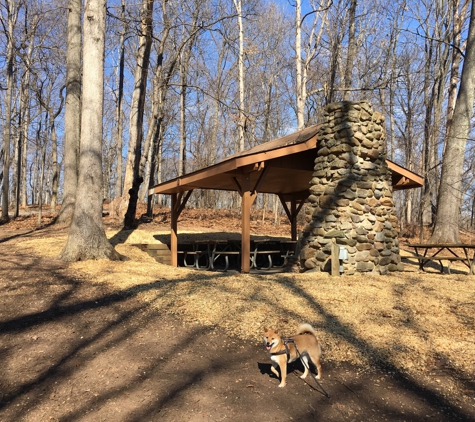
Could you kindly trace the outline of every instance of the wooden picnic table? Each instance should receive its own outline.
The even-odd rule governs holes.
[[[280,258],[281,253],[280,242],[279,240],[267,239],[260,239],[256,240],[251,240],[251,247],[251,261],[251,268],[259,269],[258,268],[264,269],[268,269],[272,268],[276,264],[273,260],[273,255]],[[264,260],[266,265],[264,265],[264,262],[258,262],[258,257],[263,256],[268,258]]]
[[[210,269],[209,252],[209,245],[205,242],[196,241],[191,243],[180,243],[180,250],[177,251],[177,254],[183,254],[183,263],[185,267],[194,267],[197,269]],[[191,257],[192,263],[188,262],[188,257]]]
[[[187,267],[192,267],[202,270],[216,270],[227,271],[230,266],[240,268],[239,261],[242,253],[242,246],[240,241],[223,239],[217,240],[202,239],[189,243],[180,243],[179,247],[178,254],[183,255],[183,265]],[[279,268],[284,266],[288,258],[294,254],[296,241],[272,239],[263,239],[251,240],[250,245],[251,252],[250,257],[251,265],[251,269],[256,269],[269,270],[273,268]]]
[[[442,261],[448,261],[447,269],[450,275],[450,263],[456,261],[464,263],[469,269],[469,274],[473,275],[475,272],[475,244],[457,243],[448,244],[418,243],[412,243],[407,245],[415,250],[415,257],[419,262],[419,268],[423,271],[426,264],[431,261],[438,261],[441,267],[441,272],[442,274],[444,269]]]
[[[219,240],[214,242],[214,245],[211,252],[211,257],[210,262],[212,270],[216,270],[227,271],[230,265],[229,257],[234,258],[232,262],[233,265],[237,266],[239,265],[238,260],[241,254],[241,246],[239,241],[227,240]]]

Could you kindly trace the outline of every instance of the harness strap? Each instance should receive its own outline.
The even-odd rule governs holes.
[[[275,355],[279,355],[286,354],[287,356],[287,362],[291,361],[290,360],[290,353],[287,344],[292,343],[293,343],[295,347],[296,347],[294,339],[289,338],[287,339],[283,339],[285,350],[282,350],[278,352],[272,353],[270,353],[271,356]],[[296,348],[297,349],[298,352],[298,349]]]

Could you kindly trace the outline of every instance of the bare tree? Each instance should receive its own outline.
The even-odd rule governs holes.
[[[71,223],[74,210],[78,177],[79,146],[80,142],[81,124],[81,49],[82,41],[81,20],[82,0],[69,0],[68,11],[68,36],[66,66],[66,90],[64,152],[64,178],[63,195],[61,208],[56,223],[69,225]]]
[[[65,87],[63,86],[60,90],[60,103],[56,111],[54,111],[49,97],[53,89],[50,89],[47,95],[48,98],[43,98],[43,81],[40,88],[37,93],[38,101],[47,112],[49,123],[49,128],[51,140],[52,175],[51,198],[51,206],[52,212],[55,212],[57,203],[59,173],[58,166],[58,146],[56,126],[55,121],[62,111],[64,100],[63,91]],[[43,164],[42,177],[42,182],[44,179],[44,166]],[[45,147],[44,151],[46,151]]]
[[[182,101],[182,111],[187,90],[186,73],[187,62],[191,59],[193,46],[199,34],[204,28],[203,4],[202,0],[190,4],[184,3],[185,10],[179,14],[180,26],[174,31],[172,17],[169,13],[169,5],[167,0],[162,0],[161,4],[162,18],[162,28],[156,48],[157,58],[153,81],[152,104],[152,111],[144,146],[144,152],[140,162],[140,172],[147,181],[146,186],[152,187],[156,176],[160,180],[161,172],[163,145],[163,139],[165,131],[167,108],[174,108],[168,101],[167,95],[170,88],[173,84],[172,79],[177,73],[180,64],[186,65],[181,73],[179,85],[181,89],[180,101]],[[182,159],[179,152],[177,167],[183,171],[184,151],[186,141],[182,135],[179,147],[183,152]],[[147,213],[151,217],[152,210],[151,195],[148,199]],[[184,115],[180,120],[182,134],[186,131]],[[150,156],[148,174],[144,174],[146,160]],[[190,19],[183,25],[182,18],[188,15]],[[213,26],[212,21],[205,26]],[[187,9],[191,10],[191,13],[187,13]],[[171,47],[166,56],[167,50]],[[181,25],[182,30],[178,30]]]
[[[187,138],[186,133],[187,129],[186,122],[187,93],[188,89],[188,76],[189,68],[192,52],[198,33],[199,27],[197,22],[200,15],[200,8],[198,7],[193,11],[192,22],[188,25],[183,27],[183,33],[182,38],[185,43],[181,49],[180,60],[180,129],[179,166],[178,173],[180,176],[186,173],[186,150]],[[184,30],[189,26],[191,28],[187,31]]]
[[[138,193],[140,186],[143,181],[143,175],[140,176],[139,165],[141,157],[143,136],[144,109],[146,94],[147,78],[150,60],[150,54],[152,43],[152,20],[154,0],[143,0],[141,14],[141,34],[139,38],[139,45],[137,53],[137,61],[134,79],[134,88],[130,112],[130,131],[129,145],[122,197],[119,206],[119,216],[124,215],[124,227],[131,227],[134,225]]]
[[[125,55],[125,37],[127,30],[127,23],[125,17],[125,0],[121,0],[121,18],[122,26],[119,43],[119,64],[117,68],[118,76],[118,83],[116,105],[116,113],[117,125],[116,136],[117,158],[117,169],[116,192],[117,197],[122,197],[122,149],[123,141],[122,143],[123,131],[123,107],[124,85]]]
[[[73,261],[105,258],[116,260],[120,257],[108,240],[105,234],[102,217],[103,188],[102,169],[103,104],[104,86],[104,59],[106,0],[89,0],[85,6],[83,23],[84,33],[83,76],[88,83],[84,85],[81,119],[81,129],[79,175],[75,207],[67,241],[59,257],[66,261]]]
[[[459,81],[460,66],[462,61],[463,47],[461,44],[461,38],[463,25],[470,1],[468,0],[452,0],[453,27],[452,52],[452,62],[450,74],[450,80],[448,92],[447,111],[446,135],[449,134],[452,123],[455,105],[457,98],[457,88]]]
[[[245,55],[244,46],[244,28],[243,23],[242,0],[233,0],[236,8],[238,21],[239,37],[238,64],[239,95],[238,129],[238,141],[239,151],[243,151],[245,147],[245,127],[246,121],[245,108],[245,96],[244,53]]]
[[[317,50],[320,45],[332,0],[327,0],[321,5],[314,5],[312,9],[302,17],[301,6],[301,0],[296,0],[295,28],[296,32],[295,49],[296,75],[296,103],[297,123],[298,129],[302,129],[306,125],[305,117],[306,113],[307,97],[315,93],[320,90],[314,90],[307,93],[307,84],[309,81],[309,74],[312,63],[317,55]],[[314,19],[308,34],[305,44],[305,57],[303,57],[302,46],[302,33],[305,19],[314,14]]]
[[[26,51],[20,52],[24,68],[20,83],[19,116],[19,130],[18,141],[16,145],[15,152],[16,173],[15,174],[15,195],[14,218],[18,217],[20,212],[20,204],[26,207],[26,169],[27,155],[26,148],[30,123],[30,108],[29,104],[30,100],[31,68],[32,58],[34,44],[34,38],[39,19],[36,14],[31,21],[27,19],[28,14],[25,13],[24,31],[25,30],[24,36],[20,45],[23,46],[28,45]]]
[[[9,192],[10,178],[10,154],[11,132],[12,110],[14,83],[14,59],[15,55],[14,36],[14,30],[18,15],[18,6],[16,0],[7,0],[5,5],[7,10],[7,24],[2,20],[4,26],[4,30],[7,37],[7,51],[6,64],[7,68],[6,83],[5,113],[4,134],[3,138],[4,150],[3,182],[2,189],[2,209],[1,220],[5,222],[9,220],[9,200],[10,196]]]
[[[435,226],[430,241],[434,243],[455,243],[460,242],[459,228],[463,167],[466,144],[470,129],[470,123],[473,115],[475,82],[475,1],[472,1],[466,51],[460,81],[460,86],[454,110],[452,122],[448,133],[443,161]]]
[[[350,100],[350,88],[352,88],[352,76],[354,61],[356,54],[356,39],[355,35],[356,29],[356,12],[357,0],[350,0],[349,13],[349,31],[348,38],[347,57],[345,69],[344,74],[343,86],[345,90],[343,94],[343,100]]]
[[[450,12],[444,4],[437,3],[433,5],[434,10],[428,10],[426,17],[423,21],[427,27],[423,27],[427,35],[424,49],[425,57],[423,90],[425,111],[424,126],[424,143],[422,153],[422,169],[424,176],[424,185],[422,189],[420,205],[420,223],[424,226],[431,226],[433,222],[432,217],[437,195],[438,182],[438,155],[437,151],[440,134],[444,96],[444,87],[449,64],[449,46],[451,41],[449,28],[450,24]],[[430,22],[430,12],[435,16],[435,23]],[[419,234],[423,236],[423,229]]]
[[[296,97],[297,117],[297,125],[299,130],[304,128],[304,124],[306,92],[305,90],[306,86],[306,82],[303,78],[302,71],[302,54],[301,50],[302,38],[302,30],[301,7],[301,0],[297,0],[296,3],[295,24],[296,34],[295,48],[296,56],[296,89],[297,93]]]

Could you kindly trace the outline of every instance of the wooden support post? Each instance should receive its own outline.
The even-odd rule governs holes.
[[[292,198],[291,203],[291,221],[290,219],[291,227],[291,240],[295,241],[296,239],[297,241],[297,216],[298,212],[296,212],[297,209],[296,202],[295,198]]]
[[[242,197],[242,220],[241,257],[241,272],[246,273],[250,273],[250,210],[253,200],[252,202],[251,191],[244,191]]]
[[[332,239],[331,250],[331,275],[334,276],[339,276],[340,274],[340,267],[339,256],[340,248],[338,244],[337,246],[335,239]]]
[[[178,265],[178,235],[177,230],[178,224],[178,219],[185,206],[187,201],[192,194],[193,190],[188,190],[184,196],[184,192],[176,193],[171,194],[171,228],[170,243],[171,261],[171,265],[177,267]]]
[[[178,264],[178,259],[177,255],[178,248],[177,231],[178,209],[179,207],[178,202],[177,193],[173,193],[171,196],[171,231],[170,238],[171,260],[171,265],[177,268]]]
[[[255,187],[251,187],[251,178],[249,173],[248,173],[238,180],[234,180],[238,186],[241,197],[242,211],[241,210],[242,218],[241,250],[241,273],[250,273],[250,210],[253,203],[257,196],[257,192]]]

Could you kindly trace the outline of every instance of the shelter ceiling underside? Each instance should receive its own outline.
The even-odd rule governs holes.
[[[313,172],[313,156],[306,151],[285,158],[281,157],[230,170],[220,173],[207,175],[205,174],[195,180],[186,180],[185,177],[179,185],[171,186],[167,189],[160,189],[159,193],[167,194],[181,192],[193,189],[208,189],[234,191],[238,191],[244,188],[244,183],[248,183],[247,187],[253,191],[255,190],[260,193],[269,193],[287,196],[292,195],[298,199],[308,197],[308,191],[309,185]]]

